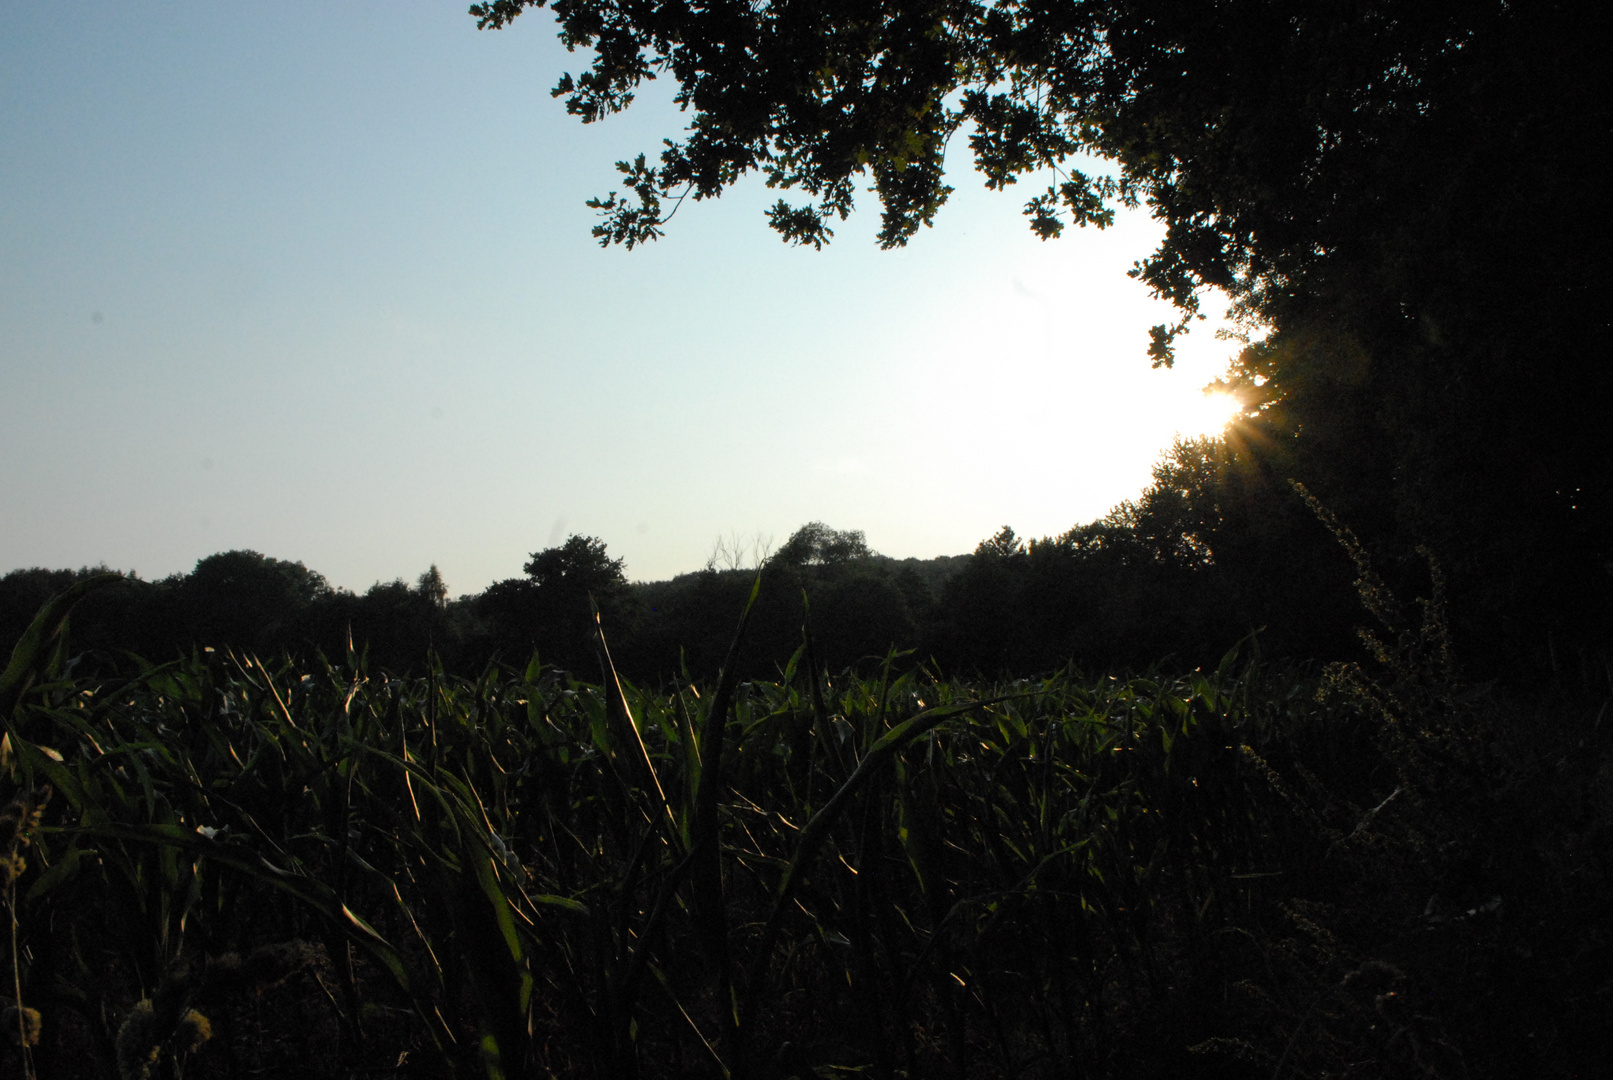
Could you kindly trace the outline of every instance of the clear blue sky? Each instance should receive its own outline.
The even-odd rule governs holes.
[[[1170,314],[1124,274],[1159,235],[1142,215],[1042,244],[1019,216],[1027,192],[985,193],[961,151],[948,179],[959,189],[937,223],[901,252],[878,251],[871,198],[822,253],[785,247],[760,216],[776,193],[748,182],[718,202],[684,205],[663,241],[633,252],[596,247],[585,200],[611,188],[614,160],[654,149],[682,125],[661,89],[605,124],[581,126],[547,93],[561,71],[585,65],[557,45],[547,12],[530,13],[505,32],[478,32],[460,2],[90,2],[63,6],[0,1],[0,568],[105,564],[159,578],[231,547],[297,560],[354,589],[438,565],[456,594],[517,574],[528,553],[577,533],[600,536],[640,580],[700,567],[719,534],[782,539],[808,519],[865,531],[873,548],[898,557],[962,553],[1006,523],[1025,535],[1055,534],[1137,493],[1176,429],[1205,427],[1202,386],[1221,371],[1232,348],[1199,329],[1174,372],[1149,369],[1145,329]]]

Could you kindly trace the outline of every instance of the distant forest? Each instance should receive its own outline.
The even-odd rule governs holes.
[[[738,664],[746,678],[775,678],[808,637],[818,667],[868,670],[893,652],[952,677],[1037,675],[1072,665],[1086,671],[1209,666],[1243,638],[1266,656],[1300,659],[1358,654],[1355,628],[1366,620],[1354,587],[1357,572],[1336,521],[1300,487],[1274,479],[1230,439],[1180,442],[1157,465],[1151,487],[1102,518],[1056,536],[1025,540],[1006,526],[965,555],[898,559],[872,552],[860,531],[805,524],[756,568],[739,568],[719,553],[702,569],[666,581],[629,582],[624,564],[597,537],[573,536],[558,547],[532,552],[521,576],[497,582],[482,592],[452,598],[435,565],[412,582],[379,582],[361,594],[336,587],[306,565],[241,549],[207,556],[190,573],[100,591],[86,599],[73,618],[71,647],[88,672],[165,661],[206,647],[269,656],[341,658],[351,645],[376,670],[419,675],[434,655],[446,672],[473,676],[495,662],[523,668],[532,657],[591,681],[601,674],[592,614],[597,607],[614,662],[624,675],[652,686],[680,676],[706,680],[717,673],[758,574],[762,581]],[[1502,634],[1487,592],[1464,588],[1451,605],[1461,658],[1504,676],[1507,659],[1543,653],[1559,678],[1591,678],[1584,637],[1573,653],[1544,625]],[[17,569],[0,578],[0,635],[15,641],[47,598],[95,570]],[[1384,544],[1377,567],[1403,596],[1430,596],[1442,568],[1438,554]]]

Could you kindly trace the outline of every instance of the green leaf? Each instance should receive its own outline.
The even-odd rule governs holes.
[[[13,649],[8,665],[0,675],[0,721],[9,721],[20,699],[41,675],[51,671],[65,644],[69,615],[78,602],[91,592],[125,580],[121,574],[108,572],[95,574],[80,580],[48,601],[39,611]]]
[[[86,858],[93,859],[98,853],[93,849],[83,849],[74,847],[44,871],[32,884],[25,895],[25,900],[30,904],[47,895],[74,879],[80,871]]]

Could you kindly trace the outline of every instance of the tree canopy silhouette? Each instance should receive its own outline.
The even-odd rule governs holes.
[[[1607,640],[1613,597],[1613,446],[1603,435],[1613,383],[1607,358],[1607,219],[1588,196],[1603,185],[1600,149],[1613,128],[1606,96],[1596,92],[1610,10],[1541,0],[1361,0],[1333,3],[960,0],[639,3],[622,0],[559,0],[552,6],[565,45],[592,55],[587,71],[562,77],[553,91],[586,123],[627,107],[646,80],[671,77],[689,125],[655,157],[617,163],[625,186],[595,201],[601,244],[654,241],[683,200],[713,198],[751,173],[805,201],[778,200],[767,217],[786,241],[822,246],[866,183],[881,206],[880,245],[901,246],[934,220],[947,198],[946,150],[960,133],[988,189],[1037,179],[1024,211],[1034,232],[1053,238],[1068,224],[1107,226],[1120,206],[1143,206],[1166,227],[1161,245],[1132,272],[1177,312],[1151,333],[1153,362],[1170,364],[1174,339],[1194,323],[1205,289],[1224,290],[1252,338],[1228,379],[1248,409],[1234,440],[1240,499],[1293,500],[1285,481],[1298,477],[1347,520],[1409,562],[1417,544],[1429,543],[1450,570],[1458,627],[1540,645],[1552,634]],[[542,0],[492,0],[470,8],[482,28],[499,28]]]
[[[869,557],[873,554],[866,542],[865,534],[860,530],[835,530],[815,520],[802,526],[794,532],[773,556],[775,564],[795,567],[810,565],[831,566]]]
[[[562,545],[534,553],[522,569],[538,588],[568,599],[585,598],[589,592],[604,594],[619,592],[626,584],[625,559],[609,557],[604,541],[591,537],[572,535]]]

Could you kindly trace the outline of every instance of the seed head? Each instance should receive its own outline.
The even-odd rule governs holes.
[[[115,1043],[116,1057],[120,1080],[148,1080],[161,1052],[160,1040],[156,1037],[154,1008],[150,999],[143,999],[133,1007],[120,1028]]]
[[[10,1040],[26,1047],[36,1046],[40,1040],[42,1020],[38,1010],[28,1007],[17,1008],[13,1005],[0,1012],[0,1027],[4,1028]]]
[[[182,1017],[174,1033],[173,1042],[176,1048],[185,1052],[196,1052],[212,1035],[210,1021],[195,1009],[188,1009]]]
[[[0,812],[0,850],[10,854],[28,845],[32,834],[39,826],[46,805],[52,794],[52,788],[48,784],[29,792],[20,794]]]

